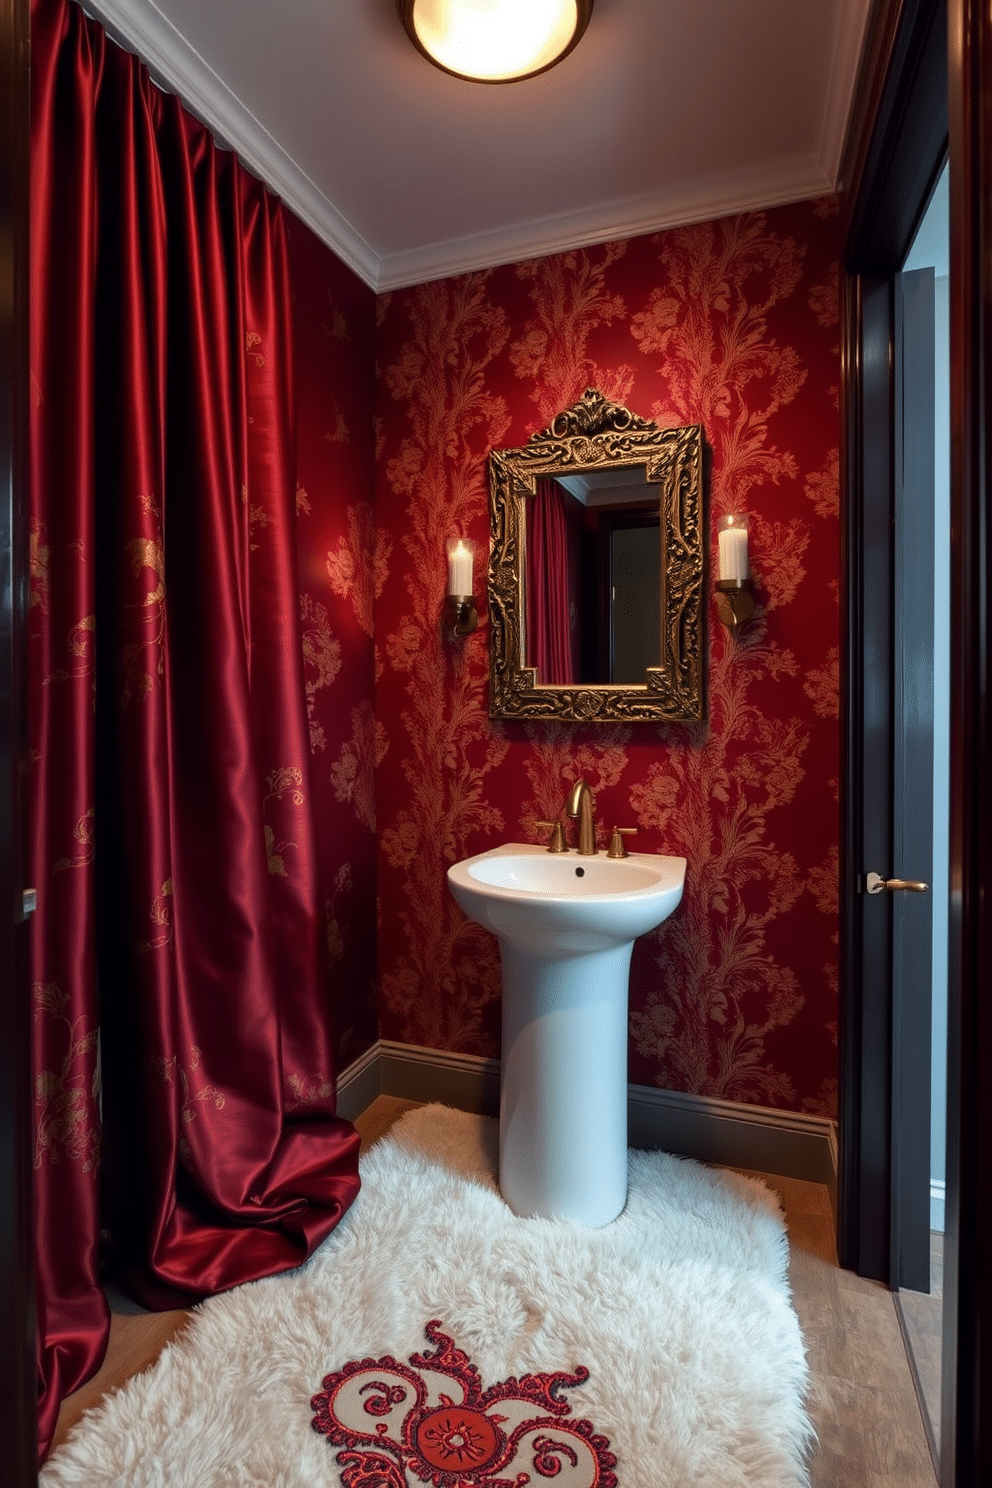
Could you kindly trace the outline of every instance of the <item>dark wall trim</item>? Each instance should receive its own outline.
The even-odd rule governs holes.
[[[637,1085],[627,1084],[628,1144],[635,1148],[664,1150],[703,1162],[745,1167],[827,1185],[833,1204],[836,1199],[836,1124],[825,1118]],[[352,1121],[380,1095],[441,1104],[489,1116],[498,1116],[500,1060],[380,1040],[340,1073],[337,1111]]]
[[[947,0],[904,0],[900,6],[888,5],[875,64],[880,73],[866,88],[874,100],[874,113],[862,120],[864,132],[858,145],[848,201],[847,263],[861,272],[882,275],[903,261],[920,220],[920,203],[926,203],[942,167],[947,136]]]
[[[857,779],[857,731],[863,728],[865,708],[858,681],[866,622],[856,591],[864,557],[856,549],[870,456],[865,419],[870,382],[865,373],[865,349],[873,316],[868,308],[881,281],[900,265],[936,173],[941,120],[946,119],[951,176],[952,682],[948,1145],[941,1474],[942,1488],[983,1488],[992,1481],[992,1095],[992,526],[989,513],[992,481],[992,9],[980,0],[892,0],[876,43],[877,77],[863,86],[877,102],[863,113],[862,138],[850,150],[852,190],[848,219],[844,363],[846,476],[845,569],[853,579],[843,599],[847,636],[844,718],[846,770]],[[857,787],[843,802],[842,917],[842,1087],[839,1245],[843,1264],[882,1274],[875,1262],[884,1249],[880,1223],[872,1222],[865,1176],[886,1154],[870,1088],[870,1042],[856,886],[861,846]],[[936,93],[946,88],[946,114]]]
[[[839,176],[841,189],[847,193],[848,206],[859,198],[869,148],[871,144],[874,121],[879,115],[886,82],[890,73],[899,33],[904,0],[871,0],[867,27],[851,105],[851,115],[842,153]]]
[[[22,793],[26,755],[23,646],[28,565],[25,523],[27,506],[28,286],[29,0],[0,0],[0,1434],[3,1483],[11,1488],[24,1488],[37,1482],[36,1383],[33,1271],[31,1077],[26,926],[22,914]]]
[[[892,833],[891,812],[880,813],[874,803],[892,801],[893,698],[890,683],[894,575],[891,548],[894,430],[894,389],[892,376],[893,300],[889,281],[864,275],[849,275],[846,282],[844,446],[847,454],[843,534],[844,676],[842,722],[844,749],[840,875],[841,936],[839,1257],[843,1266],[887,1282],[892,1244],[887,1202],[892,1164],[892,1049],[891,964],[888,916],[864,914],[863,875],[868,865],[889,862]]]
[[[865,801],[890,800],[894,700],[888,687],[893,589],[891,546],[896,443],[895,304],[890,278],[900,267],[946,155],[947,107],[946,0],[906,0],[899,8],[899,29],[887,31],[889,51],[877,60],[885,75],[875,80],[876,116],[865,120],[866,135],[857,146],[856,188],[849,203],[845,250],[842,436],[845,452],[842,572],[845,649],[842,708],[843,770],[840,882],[841,930],[841,1052],[840,1169],[838,1251],[843,1265],[884,1282],[890,1279],[891,1241],[888,1207],[892,1165],[892,1025],[889,926],[878,913],[865,920],[859,879],[871,862],[888,862],[892,838],[891,821],[865,809]]]
[[[992,1482],[992,1150],[992,722],[992,538],[989,511],[992,488],[990,433],[992,377],[992,12],[978,0],[951,0],[949,41],[951,272],[952,711],[950,997],[946,1288],[958,1305],[944,1313],[942,1481],[957,1488],[979,1488]]]

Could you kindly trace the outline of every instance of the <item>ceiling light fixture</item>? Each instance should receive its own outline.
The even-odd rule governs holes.
[[[589,21],[594,0],[397,0],[400,16],[412,42],[435,66],[460,78],[482,82],[508,82],[530,77],[555,65],[576,46]]]

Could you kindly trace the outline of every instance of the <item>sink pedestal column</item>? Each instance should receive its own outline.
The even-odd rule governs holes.
[[[632,944],[568,957],[558,950],[546,958],[500,938],[503,991],[499,1185],[504,1198],[517,1215],[567,1218],[593,1226],[606,1225],[623,1210],[627,1192],[627,1084],[628,984]]]

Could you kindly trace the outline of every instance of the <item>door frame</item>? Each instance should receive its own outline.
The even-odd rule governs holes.
[[[940,1482],[947,1488],[975,1488],[992,1481],[992,1183],[992,788],[992,537],[988,506],[992,493],[992,274],[992,191],[992,14],[977,0],[889,0],[879,8],[848,153],[848,219],[844,270],[842,611],[845,627],[842,698],[840,1166],[838,1248],[842,1265],[887,1282],[892,1279],[893,1235],[889,1202],[893,1172],[893,1021],[888,943],[877,916],[866,917],[859,881],[874,850],[865,793],[875,790],[892,721],[892,689],[874,684],[870,658],[891,652],[891,535],[895,423],[893,270],[903,262],[939,162],[942,138],[949,137],[951,242],[951,742],[947,1168]]]
[[[950,956],[948,1149],[945,1286],[954,1306],[945,1307],[943,1422],[953,1449],[954,1484],[974,1488],[992,1482],[992,1204],[992,885],[992,539],[989,504],[992,499],[992,273],[992,12],[978,0],[951,0],[949,25],[951,442],[951,645]]]
[[[862,879],[867,869],[891,870],[894,718],[895,696],[891,681],[895,581],[893,540],[900,459],[898,361],[900,304],[895,281],[945,158],[947,133],[945,0],[907,0],[902,6],[884,58],[875,62],[885,81],[867,125],[849,197],[843,281],[842,419],[845,483],[842,531],[842,613],[844,617],[840,887],[841,937],[841,1061],[839,1131],[838,1248],[842,1265],[888,1283],[899,1242],[889,1203],[898,1150],[898,1079],[893,1055],[899,1020],[891,1002],[891,903],[866,905]]]

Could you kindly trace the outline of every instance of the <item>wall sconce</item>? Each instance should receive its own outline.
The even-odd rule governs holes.
[[[447,543],[448,589],[443,608],[443,622],[445,629],[456,636],[462,637],[471,634],[478,626],[478,617],[473,590],[474,544],[462,537],[448,539]]]
[[[753,591],[750,575],[748,549],[748,514],[726,514],[718,521],[718,559],[719,577],[715,585],[717,593],[717,610],[720,621],[732,630],[753,617],[755,607]]]

